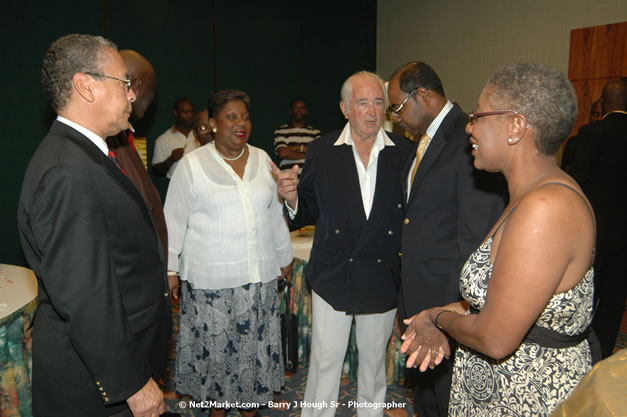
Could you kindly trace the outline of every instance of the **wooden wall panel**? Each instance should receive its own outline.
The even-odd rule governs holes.
[[[578,99],[579,113],[570,136],[577,133],[581,126],[588,123],[591,103],[599,98],[603,88],[607,82],[627,75],[627,22],[571,30],[571,38],[568,76],[574,86]]]

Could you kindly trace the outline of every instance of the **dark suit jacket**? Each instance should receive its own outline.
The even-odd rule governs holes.
[[[480,172],[474,168],[468,136],[464,131],[468,116],[455,104],[442,122],[423,157],[411,188],[402,230],[402,251],[401,262],[402,290],[399,308],[401,317],[409,317],[427,308],[444,305],[460,299],[459,286],[459,276],[466,259],[479,245],[504,209],[506,184],[502,175]],[[403,179],[405,190],[412,159],[407,165]]]
[[[127,408],[124,400],[143,387],[151,376],[158,378],[165,365],[168,339],[171,326],[168,287],[163,252],[146,204],[134,185],[122,173],[89,139],[65,124],[55,121],[34,155],[26,171],[18,208],[18,225],[24,253],[39,282],[39,306],[35,319],[33,334],[33,413],[37,416],[107,416]]]
[[[397,285],[394,272],[398,270],[398,252],[400,248],[401,221],[403,217],[401,179],[402,172],[411,151],[411,142],[397,135],[387,134],[397,146],[387,146],[379,153],[375,194],[370,216],[366,220],[352,147],[347,145],[333,146],[342,131],[337,131],[321,137],[310,143],[298,187],[298,209],[296,217],[289,223],[292,229],[311,224],[316,224],[313,246],[306,271],[306,278],[311,287],[315,291],[336,310],[354,314],[381,313],[397,306]]]
[[[576,146],[575,158],[570,163],[570,168],[569,172],[579,184],[588,198],[595,212],[597,224],[597,247],[602,250],[627,250],[627,217],[625,213],[623,201],[625,192],[627,188],[627,114],[615,112],[609,114],[599,121],[582,127],[576,136],[569,140],[567,146]]]

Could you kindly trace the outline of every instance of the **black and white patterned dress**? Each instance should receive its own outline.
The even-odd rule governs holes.
[[[584,340],[575,346],[563,348],[547,348],[534,343],[525,342],[508,357],[498,362],[461,345],[456,351],[449,407],[449,416],[480,416],[485,417],[508,416],[548,416],[555,407],[567,397],[591,367],[592,360],[588,341]],[[566,335],[576,335],[583,332],[591,322],[593,307],[593,271],[591,268],[576,286],[565,292],[554,295],[536,322],[538,326],[551,329]],[[460,278],[460,292],[475,310],[483,309],[493,266],[490,259],[492,240],[492,236],[467,259]]]

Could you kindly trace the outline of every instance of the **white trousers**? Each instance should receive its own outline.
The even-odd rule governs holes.
[[[343,363],[348,345],[353,318],[356,323],[356,340],[358,351],[358,392],[356,400],[358,404],[375,403],[384,403],[387,385],[386,376],[386,350],[388,341],[391,335],[396,314],[396,309],[376,314],[347,315],[345,312],[337,311],[312,290],[312,340],[311,355],[304,400],[309,407],[302,407],[301,417],[334,417],[336,409],[332,405],[338,402],[339,390]],[[383,417],[383,408],[358,407],[356,411],[358,417]]]

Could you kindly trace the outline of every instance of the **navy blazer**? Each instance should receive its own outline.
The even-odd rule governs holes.
[[[478,246],[495,223],[505,207],[507,187],[503,175],[475,170],[470,145],[465,129],[467,116],[456,103],[443,120],[425,153],[410,189],[407,188],[407,180],[413,157],[408,163],[403,176],[404,189],[409,191],[409,198],[406,204],[406,218],[403,223],[401,267],[402,287],[399,313],[402,318],[410,317],[425,309],[450,303],[460,299],[459,278],[462,267],[468,257]]]
[[[369,218],[365,215],[352,147],[347,145],[333,146],[342,130],[322,136],[310,143],[298,187],[298,210],[294,219],[289,221],[291,230],[311,224],[316,225],[312,250],[306,271],[306,277],[311,288],[336,310],[354,314],[382,313],[396,307],[398,295],[398,255],[403,214],[401,175],[411,152],[411,142],[402,137],[387,133],[396,146],[386,146],[378,156],[377,175],[374,200]]]
[[[151,376],[157,379],[164,369],[167,357],[167,342],[171,327],[167,275],[163,250],[144,199],[133,184],[96,145],[83,135],[65,124],[55,121],[33,156],[25,175],[18,208],[18,226],[25,256],[39,283],[38,306],[33,333],[33,414],[39,416],[108,416],[127,408],[126,399],[144,386]]]

